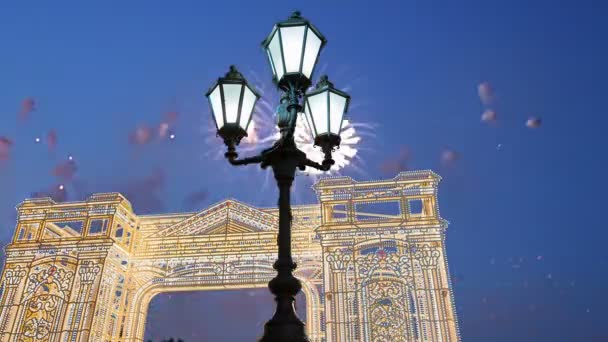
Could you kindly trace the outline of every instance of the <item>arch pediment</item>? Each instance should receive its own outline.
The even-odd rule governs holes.
[[[169,227],[152,235],[151,237],[165,237],[186,236],[227,234],[238,233],[252,233],[259,232],[276,231],[278,226],[278,217],[264,212],[258,209],[235,200],[230,199],[220,202]]]

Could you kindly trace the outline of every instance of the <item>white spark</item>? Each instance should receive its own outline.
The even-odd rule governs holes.
[[[256,72],[252,71],[251,78],[256,88],[262,96],[256,103],[247,132],[248,136],[243,138],[237,148],[238,153],[240,158],[258,154],[264,149],[269,147],[281,136],[276,123],[276,108],[280,102],[280,93],[273,85],[259,79]],[[332,152],[332,158],[335,162],[329,172],[320,171],[308,166],[305,171],[297,174],[312,177],[297,177],[306,182],[315,182],[322,174],[340,174],[344,168],[348,167],[356,172],[365,173],[363,169],[356,166],[361,163],[360,149],[360,143],[363,137],[375,137],[376,125],[360,122],[354,123],[344,119],[341,134],[341,145]],[[310,129],[306,123],[303,113],[299,113],[297,119],[294,139],[298,148],[304,152],[310,160],[319,163],[323,161],[324,155],[320,147],[314,147],[314,140]],[[205,142],[210,147],[206,149],[202,159],[213,159],[217,160],[224,159],[225,146],[217,135],[217,129],[210,119],[211,115],[204,116],[204,125],[202,130],[205,136]],[[265,187],[272,182],[272,172],[266,172],[261,187]],[[262,172],[261,168],[251,168],[252,172]],[[357,106],[352,105],[351,110]]]
[[[356,156],[358,152],[357,144],[360,142],[361,138],[357,133],[355,126],[345,119],[343,122],[343,127],[340,134],[341,138],[340,146],[332,152],[332,158],[335,162],[329,172],[330,174],[338,172],[348,166]],[[311,129],[306,122],[302,113],[297,118],[294,139],[298,148],[304,152],[310,160],[320,163],[324,160],[324,154],[319,146],[315,147]],[[304,173],[308,175],[317,176],[326,172],[308,167]],[[270,140],[275,140],[280,137],[280,133],[277,127]]]
[[[250,144],[254,144],[258,142],[259,138],[256,127],[256,121],[252,120],[249,125],[248,129],[247,130],[247,135],[243,140],[243,142]]]

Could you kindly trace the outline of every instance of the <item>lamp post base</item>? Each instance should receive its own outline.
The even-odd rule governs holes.
[[[273,266],[278,272],[277,276],[270,281],[268,285],[270,292],[275,295],[276,309],[274,316],[265,324],[264,335],[259,342],[308,342],[305,332],[304,323],[300,321],[294,309],[294,305],[295,297],[301,289],[301,282],[293,276],[293,270],[297,267],[294,262],[287,258],[282,260],[278,259]]]
[[[304,324],[298,320],[299,321],[282,322],[270,320],[265,324],[264,335],[258,342],[310,342],[305,333]]]

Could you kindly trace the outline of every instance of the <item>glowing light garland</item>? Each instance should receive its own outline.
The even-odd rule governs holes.
[[[157,293],[218,289],[241,289],[264,288],[275,273],[273,268],[278,220],[277,209],[261,209],[233,200],[225,200],[196,213],[141,215],[134,213],[127,199],[116,193],[95,194],[81,202],[56,203],[49,198],[29,199],[18,206],[18,221],[12,242],[6,249],[6,262],[0,282],[3,286],[0,307],[0,341],[48,342],[58,340],[65,336],[77,340],[134,342],[143,340],[148,312],[158,310],[148,304]],[[401,172],[392,179],[358,182],[349,177],[325,177],[314,185],[320,203],[293,206],[293,248],[298,267],[295,274],[302,282],[306,305],[307,334],[311,342],[365,342],[394,341],[459,342],[460,338],[444,243],[447,222],[440,217],[436,194],[440,177],[431,171]],[[231,306],[229,310],[243,310],[242,306]]]

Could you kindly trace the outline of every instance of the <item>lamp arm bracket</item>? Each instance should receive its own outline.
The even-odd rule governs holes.
[[[259,155],[258,156],[250,157],[239,159],[238,160],[236,156],[234,157],[228,157],[228,159],[229,163],[235,166],[251,164],[257,163],[261,163],[262,161],[262,157],[263,156]]]
[[[305,166],[312,167],[318,170],[325,171],[329,171],[331,167],[331,164],[329,163],[323,162],[325,163],[320,164],[311,160],[307,158],[305,161]]]

